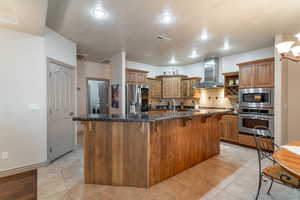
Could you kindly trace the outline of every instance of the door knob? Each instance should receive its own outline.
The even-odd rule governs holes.
[[[73,116],[75,114],[72,112],[70,112],[70,116]]]

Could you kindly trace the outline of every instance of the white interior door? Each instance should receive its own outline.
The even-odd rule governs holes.
[[[75,84],[74,77],[74,68],[67,67],[58,63],[54,62],[49,62],[48,67],[48,161],[52,161],[62,155],[68,152],[73,150],[75,143],[75,124],[72,120],[75,110],[75,92],[74,88]]]

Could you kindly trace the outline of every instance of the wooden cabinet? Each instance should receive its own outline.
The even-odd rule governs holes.
[[[163,93],[162,97],[165,98],[181,98],[181,84],[182,76],[163,76],[162,78],[161,76],[163,89],[162,93]]]
[[[254,74],[254,66],[252,65],[246,65],[248,66],[244,66],[240,67],[239,78],[240,76],[240,86],[238,87],[243,88],[253,88],[253,82],[254,78],[253,80]]]
[[[190,81],[188,80],[182,80],[182,86],[181,84],[182,94],[182,98],[189,98],[190,94],[188,93],[190,92],[189,89],[190,85]]]
[[[172,98],[181,98],[181,78],[179,77],[173,77],[172,80]]]
[[[236,142],[240,141],[239,140],[238,121],[238,116],[236,115],[225,115],[222,117],[221,126],[221,139],[225,141]]]
[[[149,72],[145,71],[132,69],[126,69],[126,82],[133,83],[144,83],[146,82],[147,74]]]
[[[242,88],[269,88],[274,87],[274,58],[270,58],[266,59],[258,60],[255,61],[237,64],[240,68],[239,76],[240,78],[240,83],[239,87]]]
[[[255,72],[254,81],[255,87],[261,88],[270,87],[274,87],[274,62],[265,62],[263,63],[259,63],[256,65],[255,66]]]
[[[149,87],[149,98],[161,98],[162,96],[162,81],[158,79],[154,79],[148,78],[146,83]]]
[[[239,139],[238,143],[242,145],[254,148],[256,148],[256,145],[255,141],[254,136],[251,135],[239,134]],[[271,139],[263,139],[264,146],[266,150],[273,151],[274,149],[273,150],[273,145],[272,145],[273,143]]]
[[[201,78],[196,77],[192,77],[194,78],[182,79],[181,84],[182,98],[196,98],[194,97],[195,95],[195,91],[194,86],[198,85],[201,79]]]
[[[164,78],[162,79],[163,89],[163,98],[173,98],[173,91],[172,82],[172,78]]]

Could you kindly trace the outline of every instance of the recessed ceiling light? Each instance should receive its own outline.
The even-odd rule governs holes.
[[[175,58],[174,56],[169,62],[169,64],[177,64],[178,62]]]
[[[160,19],[160,23],[165,24],[170,24],[174,23],[176,18],[175,17],[175,16],[168,12],[165,13],[161,15],[159,21]]]
[[[229,42],[230,41],[226,40],[224,42],[223,50],[229,50],[230,48]]]
[[[200,39],[204,41],[207,40],[208,40],[208,34],[206,29],[205,28],[202,32]]]
[[[200,56],[199,55],[196,51],[197,50],[193,50],[192,54],[188,57],[192,58],[196,58]]]
[[[107,11],[106,11],[102,8],[95,8],[93,9],[92,10],[92,14],[95,18],[99,19],[103,19],[107,17],[108,16]]]
[[[295,36],[298,40],[300,43],[300,33],[296,34]]]

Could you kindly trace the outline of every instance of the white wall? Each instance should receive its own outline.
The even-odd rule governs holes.
[[[75,43],[68,40],[63,37],[57,33],[48,28],[46,28],[45,35],[45,40],[46,56],[65,63],[74,66],[76,66],[76,54],[77,48]]]
[[[1,93],[0,108],[0,152],[8,152],[9,156],[9,160],[0,160],[0,172],[45,162],[47,159],[47,104],[46,106],[47,95],[46,84],[47,70],[46,57],[50,57],[64,63],[76,65],[76,45],[48,29],[44,37],[39,37],[6,29],[0,29],[0,52],[1,56],[0,63],[0,89]],[[29,108],[33,106],[35,109]]]
[[[87,89],[86,82],[87,78],[104,79],[111,79],[111,66],[107,64],[102,64],[94,62],[88,61],[78,60],[77,67],[77,85],[80,89],[77,93],[77,106],[78,114],[81,115],[87,114],[86,110],[87,100]]]
[[[11,169],[21,167],[46,161],[46,148],[47,144],[46,129],[46,64],[44,42],[44,38],[34,36],[5,29],[0,29],[0,52],[1,56],[0,63],[0,89],[1,93],[0,108],[0,152],[9,152],[9,160],[0,160],[0,172]],[[27,106],[31,104],[35,104],[39,106],[39,110],[30,111]]]
[[[267,58],[274,57],[274,47],[269,47],[267,48],[259,49],[242,53],[229,56],[221,57],[221,73],[238,71],[240,70],[236,64],[250,61]]]
[[[192,76],[199,76],[203,77],[204,73],[203,62],[198,63],[190,65],[182,66],[156,66],[140,63],[131,61],[127,61],[126,64],[126,68],[135,69],[141,70],[148,71],[148,77],[155,78],[153,77],[159,76],[164,74],[164,72],[171,73],[175,70],[178,74]]]
[[[120,52],[122,53],[117,54],[111,58],[111,84],[119,84],[119,108],[112,108],[111,105],[111,101],[110,104],[110,112],[113,114],[125,114],[126,110],[125,103],[126,105],[125,98],[125,93],[126,75],[126,71],[125,73],[126,67],[126,53],[124,52]]]

